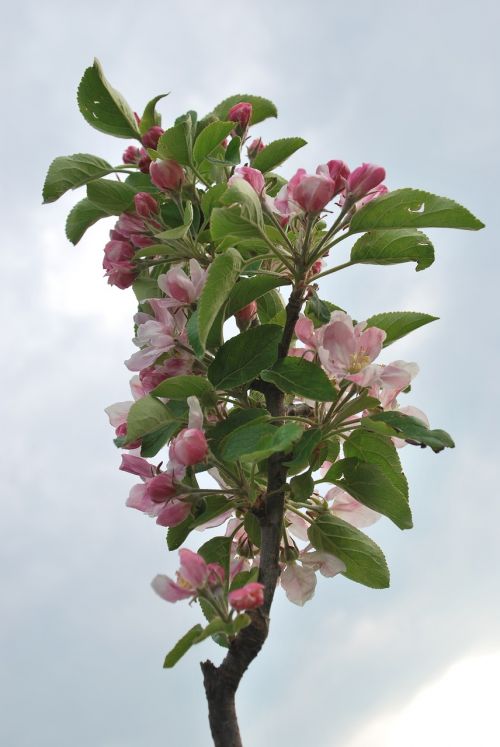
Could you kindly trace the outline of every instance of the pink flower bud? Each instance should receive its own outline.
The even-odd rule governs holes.
[[[229,111],[227,117],[228,121],[232,121],[238,124],[242,131],[246,130],[250,121],[252,114],[252,104],[247,102],[240,102],[232,107]]]
[[[185,466],[190,466],[198,463],[203,460],[208,452],[208,445],[204,434],[202,430],[195,428],[188,428],[182,430],[170,445],[169,454],[171,460],[176,463]]]
[[[146,493],[148,498],[155,503],[163,503],[176,495],[176,489],[174,486],[174,478],[172,472],[164,472],[148,481],[146,488]]]
[[[151,163],[149,169],[151,180],[155,186],[164,191],[174,191],[180,189],[184,180],[184,172],[181,166],[174,160],[160,160]]]
[[[142,217],[147,218],[158,214],[158,203],[152,195],[146,192],[139,192],[134,197],[134,202],[136,213]]]
[[[258,309],[257,304],[254,300],[251,303],[238,310],[234,315],[239,329],[244,331],[249,325],[252,320],[256,316]]]
[[[210,586],[219,586],[224,583],[225,573],[223,567],[216,563],[210,563],[207,565],[208,573],[208,582]]]
[[[126,148],[122,155],[122,159],[125,164],[138,164],[144,152],[143,150],[131,145]]]
[[[154,124],[147,132],[142,135],[142,141],[143,145],[147,148],[156,149],[159,140],[164,131],[160,126]]]
[[[162,509],[157,518],[156,523],[161,526],[175,526],[181,523],[189,514],[191,510],[190,504],[182,501],[172,500]]]
[[[139,170],[143,173],[149,174],[150,167],[152,160],[145,150],[138,163]]]
[[[128,241],[111,240],[104,248],[103,268],[105,269],[109,284],[114,285],[122,289],[128,288],[134,281],[137,275],[137,270],[132,260],[134,256],[134,249]]]
[[[265,180],[263,174],[258,170],[248,166],[236,167],[234,174],[228,181],[229,187],[237,178],[242,178],[250,184],[259,196],[263,191],[265,187]]]
[[[247,146],[247,154],[250,161],[252,161],[265,147],[261,137],[255,139]]]
[[[321,211],[331,200],[335,193],[335,183],[328,177],[321,175],[311,175],[303,178],[294,191],[293,199],[307,212],[316,213]]]
[[[238,611],[243,611],[257,608],[263,605],[264,601],[264,585],[258,582],[250,582],[241,588],[228,593],[228,601],[233,608]]]
[[[127,423],[122,423],[115,429],[115,433],[117,437],[127,437]],[[131,443],[127,443],[121,448],[129,449],[131,450],[137,448],[141,445],[141,439],[137,439]]]
[[[384,168],[373,164],[363,163],[362,165],[351,172],[347,179],[346,192],[348,198],[352,201],[356,201],[363,197],[372,190],[382,183],[385,178],[386,173]]]
[[[344,190],[346,185],[346,181],[350,173],[349,168],[345,162],[341,160],[330,160],[325,164],[318,166],[316,172],[318,174],[329,177],[334,183],[335,189],[334,195],[338,194]]]

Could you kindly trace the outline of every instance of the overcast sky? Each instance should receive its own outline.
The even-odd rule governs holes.
[[[402,456],[410,482],[415,529],[404,533],[382,520],[370,533],[385,550],[392,572],[391,590],[375,592],[341,578],[320,582],[315,598],[300,610],[278,595],[268,644],[243,681],[237,698],[245,747],[398,747],[416,744],[489,747],[500,740],[489,693],[500,685],[500,656],[498,434],[498,250],[499,100],[498,4],[492,1],[294,2],[170,2],[27,2],[7,5],[2,17],[3,151],[2,208],[3,258],[3,486],[0,555],[1,596],[0,743],[8,747],[134,747],[210,745],[198,660],[221,655],[212,642],[190,653],[174,671],[162,671],[162,656],[184,631],[198,620],[198,611],[185,605],[167,606],[148,587],[155,573],[174,571],[178,556],[166,552],[163,529],[123,505],[133,480],[117,470],[119,460],[103,410],[110,403],[129,398],[125,360],[131,353],[133,296],[108,287],[101,277],[102,250],[109,225],[92,229],[76,249],[64,237],[64,217],[78,197],[71,193],[54,205],[41,207],[41,186],[49,162],[58,155],[87,151],[117,162],[126,143],[92,130],[77,111],[76,89],[83,70],[99,56],[107,76],[137,111],[156,93],[173,92],[161,105],[165,125],[190,107],[203,114],[228,95],[243,91],[275,100],[281,117],[254,129],[264,140],[300,134],[310,142],[284,169],[285,174],[339,157],[354,167],[365,160],[385,165],[389,188],[418,187],[457,199],[488,224],[482,233],[431,231],[437,250],[436,265],[418,275],[411,266],[352,269],[324,281],[321,293],[361,319],[386,310],[426,311],[442,318],[390,348],[385,359],[416,360],[422,368],[407,401],[426,411],[433,426],[450,430],[458,448],[439,455],[406,447]]]

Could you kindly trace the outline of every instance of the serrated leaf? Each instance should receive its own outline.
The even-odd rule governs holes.
[[[389,572],[383,551],[365,534],[341,519],[325,512],[310,527],[308,531],[309,540],[315,549],[327,552],[337,557],[345,563],[347,570],[342,574],[352,580],[372,588],[388,588],[390,580]]]
[[[353,215],[350,225],[350,233],[384,229],[393,229],[437,227],[477,230],[483,228],[484,224],[465,208],[450,199],[438,196],[422,190],[408,189],[400,189],[384,195],[370,202]]]
[[[193,156],[195,163],[199,164],[216,149],[229,134],[234,127],[234,122],[213,122],[203,129],[197,137],[193,147]]]
[[[411,444],[424,446],[429,446],[436,454],[446,448],[454,448],[454,441],[448,433],[440,429],[430,430],[420,419],[395,411],[386,412],[378,413],[367,418],[362,419],[361,424],[364,428],[370,429],[373,422],[376,426],[382,423],[394,429],[394,434]]]
[[[237,178],[228,187],[220,199],[221,204],[229,207],[237,203],[240,207],[240,213],[243,218],[262,228],[263,226],[263,220],[261,203],[259,197],[253,187],[244,178]]]
[[[386,312],[374,315],[367,320],[367,327],[376,327],[382,329],[386,332],[386,338],[383,344],[384,348],[418,328],[438,319],[439,318],[428,314],[416,312]]]
[[[109,217],[107,212],[96,206],[85,197],[75,205],[67,216],[66,225],[66,235],[69,241],[75,245],[80,241],[86,230],[102,218]]]
[[[261,372],[260,376],[264,380],[275,384],[281,391],[294,394],[322,402],[334,402],[339,395],[325,373],[319,366],[302,358],[289,356],[276,362],[272,368]]]
[[[189,165],[191,160],[190,131],[190,125],[188,121],[184,120],[165,131],[165,132],[160,138],[157,145],[157,152],[162,159],[172,159],[183,165]]]
[[[127,184],[116,180],[98,179],[87,184],[87,197],[90,202],[109,215],[119,215],[133,207],[135,191]]]
[[[359,239],[352,248],[350,258],[351,262],[357,263],[381,265],[390,265],[414,261],[417,271],[425,269],[434,262],[434,247],[426,235],[420,232],[410,229],[401,229],[397,230],[378,230],[367,233]]]
[[[215,398],[215,391],[211,383],[205,378],[201,376],[191,375],[179,375],[167,379],[159,384],[151,393],[154,397],[163,397],[171,399],[185,399],[190,396],[195,396],[199,398]]]
[[[93,66],[86,69],[79,85],[77,97],[79,107],[82,114],[89,124],[101,132],[123,138],[135,138],[140,140],[139,129],[132,110],[121,94],[110,85],[104,75],[99,61],[95,58]]]
[[[338,310],[345,311],[342,308],[328,301],[323,300],[318,297],[317,293],[313,293],[313,294],[306,304],[305,311],[305,315],[312,321],[315,327],[318,327],[323,325],[329,323],[333,311]]]
[[[205,347],[210,330],[219,312],[226,302],[240,274],[242,262],[240,254],[234,249],[229,249],[222,254],[217,255],[209,267],[206,281],[198,303],[198,332],[200,345]]]
[[[252,116],[249,124],[256,124],[270,117],[277,117],[278,114],[275,105],[269,100],[262,97],[246,94],[236,94],[224,100],[213,110],[213,114],[222,120],[226,120],[229,112],[232,107],[237,104],[243,102],[252,104]]]
[[[190,514],[186,519],[176,526],[169,527],[167,534],[167,545],[169,550],[172,551],[178,549],[184,542],[191,530],[191,525],[194,517]]]
[[[162,94],[156,96],[147,103],[141,118],[140,129],[141,134],[145,133],[152,127],[160,124],[161,118],[156,111],[156,105],[160,100],[169,95],[170,94]]]
[[[86,184],[90,181],[106,175],[112,172],[116,169],[103,159],[89,154],[78,153],[68,156],[57,157],[51,162],[43,187],[43,197],[44,203],[54,202],[70,189],[75,189]]]
[[[172,416],[167,406],[154,397],[147,395],[133,403],[129,411],[127,421],[127,438],[130,443],[146,435],[154,433],[167,425],[172,420]]]
[[[277,140],[269,143],[253,160],[252,167],[259,170],[264,173],[270,171],[280,165],[296,151],[308,143],[301,137],[292,137]]]
[[[288,422],[280,426],[276,426],[266,422],[252,422],[235,430],[226,437],[221,445],[221,452],[223,460],[230,462],[238,459],[244,462],[259,461],[277,452],[288,452],[291,448],[300,438],[304,429],[297,423]]]
[[[378,465],[401,493],[406,500],[408,500],[408,483],[402,469],[398,452],[391,439],[380,434],[366,431],[358,427],[344,442],[344,454],[347,458],[354,457],[365,462]]]
[[[197,638],[203,633],[203,629],[201,625],[197,624],[190,629],[177,643],[166,656],[163,665],[164,668],[172,668],[187,652],[197,641]]]
[[[261,239],[261,229],[256,223],[243,216],[241,205],[235,205],[231,207],[215,207],[212,211],[210,225],[210,233],[213,241],[218,242],[227,239],[234,245],[238,239]]]
[[[278,352],[278,346],[282,336],[282,328],[277,325],[264,325],[252,328],[227,341],[217,352],[214,360],[208,370],[208,378],[217,389],[230,389],[247,383],[257,376],[264,368],[268,368],[273,365],[277,358]]]
[[[227,183],[220,183],[222,184],[217,184],[210,188],[201,195],[201,205],[204,216],[208,219],[215,205],[219,202],[220,198],[227,188]]]
[[[231,316],[244,307],[253,301],[259,298],[272,289],[290,284],[290,280],[282,276],[274,277],[271,275],[258,275],[248,278],[241,278],[234,287],[229,297],[226,313],[227,318]]]

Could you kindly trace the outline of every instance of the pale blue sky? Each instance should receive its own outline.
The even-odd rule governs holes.
[[[137,110],[155,93],[172,92],[162,105],[165,123],[190,107],[204,113],[229,94],[245,91],[274,99],[281,116],[255,130],[266,140],[286,135],[303,135],[310,144],[290,161],[284,173],[339,157],[354,166],[366,160],[385,165],[390,189],[409,185],[449,196],[466,205],[488,225],[482,233],[432,231],[438,258],[432,268],[416,275],[411,266],[352,269],[324,282],[322,293],[360,319],[383,310],[429,311],[442,319],[392,347],[385,359],[417,360],[422,369],[407,400],[427,411],[433,426],[447,428],[457,440],[456,450],[437,455],[406,447],[402,456],[410,481],[415,529],[404,533],[382,521],[370,532],[386,551],[392,571],[392,589],[374,592],[340,578],[320,583],[315,599],[300,610],[278,596],[269,643],[246,677],[237,698],[246,747],[348,747],[374,718],[400,708],[451,665],[469,655],[500,651],[498,448],[498,293],[499,55],[497,37],[500,14],[496,2],[314,2],[157,2],[27,2],[3,11],[3,246],[3,492],[0,537],[1,614],[0,743],[6,747],[130,747],[210,745],[198,660],[220,652],[211,643],[190,654],[173,672],[161,671],[162,655],[199,614],[186,605],[168,606],[153,595],[148,585],[155,573],[173,571],[178,559],[165,551],[163,530],[123,505],[132,480],[117,471],[119,460],[103,410],[110,403],[128,398],[128,373],[121,362],[130,355],[132,297],[105,286],[100,267],[106,227],[94,228],[76,249],[64,240],[64,219],[76,196],[42,208],[41,187],[48,163],[57,155],[86,151],[117,161],[125,144],[92,130],[78,112],[74,94],[83,71],[98,55],[108,77]]]

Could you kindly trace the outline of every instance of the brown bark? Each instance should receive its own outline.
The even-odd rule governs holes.
[[[260,572],[259,579],[265,586],[263,607],[251,613],[252,623],[242,630],[230,645],[229,651],[218,668],[210,660],[201,663],[208,706],[210,727],[215,747],[242,747],[235,706],[235,694],[243,675],[250,664],[257,656],[267,637],[269,629],[269,614],[280,572],[279,563],[279,551],[282,532],[287,471],[284,465],[288,454],[278,453],[271,456],[268,461],[267,497],[258,515],[261,531]],[[286,309],[287,316],[278,355],[280,359],[287,355],[304,297],[304,288],[298,287],[292,291]],[[284,416],[284,394],[271,383],[259,382],[259,390],[265,394],[267,408],[273,417]]]

